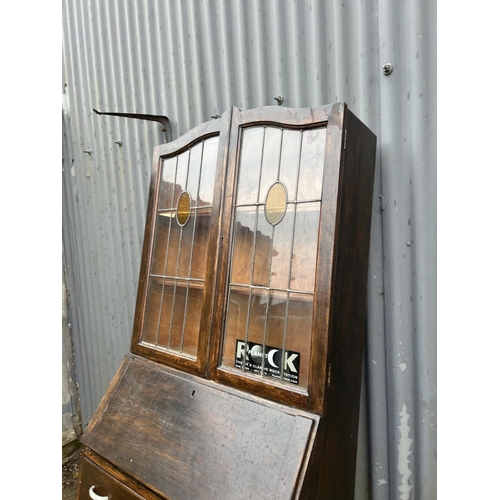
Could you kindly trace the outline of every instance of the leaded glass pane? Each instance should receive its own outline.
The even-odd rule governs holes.
[[[258,376],[266,376],[306,388],[308,383],[312,320],[321,201],[326,128],[300,130],[283,130],[276,127],[268,126],[244,129],[238,174],[237,197],[232,238],[233,242],[230,265],[230,287],[225,331],[223,365],[243,370]]]
[[[207,250],[219,138],[212,137],[195,145],[179,155],[166,159],[162,163],[158,208],[150,274],[150,278],[142,342],[172,351],[193,356],[197,354],[203,297]]]

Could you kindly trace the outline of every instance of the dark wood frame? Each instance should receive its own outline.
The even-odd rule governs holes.
[[[216,272],[215,262],[220,242],[219,237],[221,210],[221,195],[225,178],[226,150],[222,145],[226,142],[231,123],[232,113],[230,109],[219,119],[199,125],[177,140],[155,147],[153,156],[148,206],[146,220],[145,233],[131,345],[131,352],[140,356],[201,376],[206,376],[213,310],[213,295]],[[206,275],[198,347],[198,355],[194,361],[192,357],[161,348],[141,343],[141,337],[143,332],[152,257],[155,236],[157,207],[158,203],[161,167],[163,160],[181,153],[203,140],[218,135],[220,138],[214,187],[208,246],[215,252],[207,252]]]
[[[257,378],[225,367],[220,366],[224,325],[223,313],[214,315],[214,336],[210,359],[210,375],[214,380],[281,402],[322,414],[324,409],[325,388],[327,384],[328,370],[327,356],[332,304],[332,287],[337,233],[338,197],[338,188],[342,157],[343,125],[345,104],[339,103],[334,105],[317,108],[292,109],[269,107],[240,112],[234,115],[229,142],[228,177],[222,217],[222,235],[229,242],[221,250],[216,301],[216,310],[222,312],[226,310],[226,302],[228,291],[229,254],[231,246],[230,236],[234,215],[234,200],[237,181],[237,168],[241,145],[241,130],[256,125],[272,125],[292,129],[308,129],[321,127],[326,125],[327,129],[319,244],[316,268],[316,278],[309,373],[309,388],[306,390],[277,382],[272,379]]]

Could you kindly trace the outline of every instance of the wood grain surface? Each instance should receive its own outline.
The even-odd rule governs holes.
[[[306,466],[318,420],[316,416],[260,400],[234,391],[229,392],[213,383],[202,383],[194,378],[139,358],[129,357],[122,365],[118,383],[102,403],[102,411],[95,415],[98,421],[84,437],[84,444],[125,473],[138,480],[153,491],[171,500],[202,499],[292,499]]]

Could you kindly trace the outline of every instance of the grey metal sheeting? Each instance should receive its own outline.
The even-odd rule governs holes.
[[[187,1],[63,0],[63,235],[83,424],[87,424],[129,347],[138,281],[152,150],[165,139],[158,123],[95,115],[91,110],[162,114],[170,117],[174,139],[233,104],[241,109],[277,104],[273,97],[283,94],[285,107],[312,107],[342,100],[379,136],[370,261],[367,347],[358,454],[356,499],[436,499],[436,5],[434,1],[366,1],[191,0]],[[392,74],[385,76],[381,68],[387,63],[394,65]]]

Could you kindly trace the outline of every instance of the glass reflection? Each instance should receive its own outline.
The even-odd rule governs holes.
[[[198,199],[197,200],[197,206],[211,206],[213,201],[213,194],[217,162],[217,158],[219,142],[219,137],[213,137],[204,141],[203,148],[202,168],[200,178]]]
[[[303,132],[300,166],[300,170],[297,200],[321,200],[324,157],[326,134],[326,128],[306,130]]]
[[[158,209],[170,209],[174,208],[174,191],[177,162],[177,157],[173,157],[165,160],[162,163],[162,169],[159,193],[158,205]]]
[[[244,287],[235,286],[231,286],[229,293],[226,318],[226,332],[224,345],[223,364],[231,367],[235,365],[237,339],[246,340],[247,321],[249,300],[249,289]]]
[[[238,207],[236,211],[235,221],[233,227],[233,236],[234,240],[232,265],[231,270],[231,282],[237,284],[244,284],[251,285],[251,280],[253,253],[255,234],[255,225],[256,211],[255,207]]]
[[[192,205],[197,207],[197,202],[200,179],[200,175],[202,159],[203,145],[203,141],[191,148],[190,152],[189,161],[188,177],[185,189],[191,194],[192,198]]]
[[[310,353],[312,325],[313,305],[313,295],[309,295],[291,292],[289,295],[288,309],[286,318],[286,333],[285,350],[289,352],[295,352],[300,354],[300,363],[298,381],[300,387],[307,388],[308,384]],[[289,367],[294,365],[290,362]]]
[[[191,272],[193,243],[195,230],[197,226],[196,224],[197,220],[197,211],[193,210],[191,215],[187,224],[181,228],[180,240],[178,248],[174,247],[172,250],[172,255],[177,255],[177,265],[175,271],[171,276],[187,278],[190,277]],[[173,233],[173,227],[170,232]]]
[[[290,264],[293,236],[293,231],[295,216],[295,204],[290,204],[284,217],[278,225],[274,229],[271,270],[270,277],[270,286],[274,288],[288,289],[289,285]]]
[[[254,127],[243,130],[242,139],[242,146],[240,160],[237,200],[237,205],[248,204],[254,204],[258,202],[259,186],[262,154],[264,135],[264,127]]]
[[[264,213],[264,207],[259,207],[258,212],[257,229],[255,241],[253,275],[252,285],[268,286],[270,277],[270,272],[272,253],[272,242],[273,226],[270,225],[267,220]]]
[[[310,353],[313,305],[321,203],[323,169],[326,128],[305,130],[283,130],[267,126],[244,129],[240,159],[230,272],[230,290],[228,300],[223,361],[224,365],[253,373],[272,377],[307,388]]]
[[[211,208],[197,209],[193,222],[195,230],[194,245],[192,251],[193,252],[191,262],[189,277],[203,280],[205,278],[206,270],[206,264],[211,213],[212,213]]]
[[[281,143],[282,131],[278,128],[267,126],[265,128],[264,143],[262,155],[259,201],[259,203],[265,202],[269,188],[278,178],[278,172],[281,153]]]
[[[186,304],[186,308],[183,339],[181,345],[181,352],[192,356],[196,356],[197,352],[199,336],[199,325],[201,320],[201,316],[203,293],[203,285],[198,283],[191,282],[189,285]]]
[[[253,288],[250,301],[248,327],[248,334],[247,341],[263,346],[266,325],[269,295],[269,291],[266,289]],[[261,373],[263,360],[262,349],[257,348],[252,351],[249,357],[251,361],[250,366],[244,366],[245,371],[251,371],[254,373]]]
[[[319,228],[320,208],[320,202],[312,203],[297,204],[296,211],[295,228],[293,242],[293,250],[291,276],[290,289],[299,290],[313,292],[315,283],[317,249]]]
[[[187,282],[178,280],[175,287],[175,292],[172,311],[172,321],[169,345],[169,349],[175,350],[181,352],[182,339],[184,327],[186,306],[187,290]]]
[[[148,299],[145,316],[143,335],[143,341],[156,346],[159,323],[160,308],[162,297],[162,285],[158,281],[151,279],[148,292]]]
[[[167,250],[169,233],[172,218],[175,214],[172,212],[160,212],[157,218],[154,247],[151,268],[151,273],[157,275],[164,275],[165,270],[166,250]]]
[[[288,292],[276,291],[274,290],[270,292],[269,308],[266,328],[265,343],[267,346],[271,346],[275,348],[280,348],[284,345],[285,324],[286,312],[288,297]]]
[[[296,201],[296,194],[299,168],[300,152],[302,137],[302,132],[295,130],[284,130],[283,135],[280,168],[279,179],[287,188],[287,194],[290,201]]]
[[[218,149],[219,137],[212,137],[197,144],[175,157],[163,160],[158,199],[158,211],[150,273],[150,281],[146,304],[145,322],[142,337],[143,342],[196,357],[204,291],[204,283],[208,241],[210,226]]]

